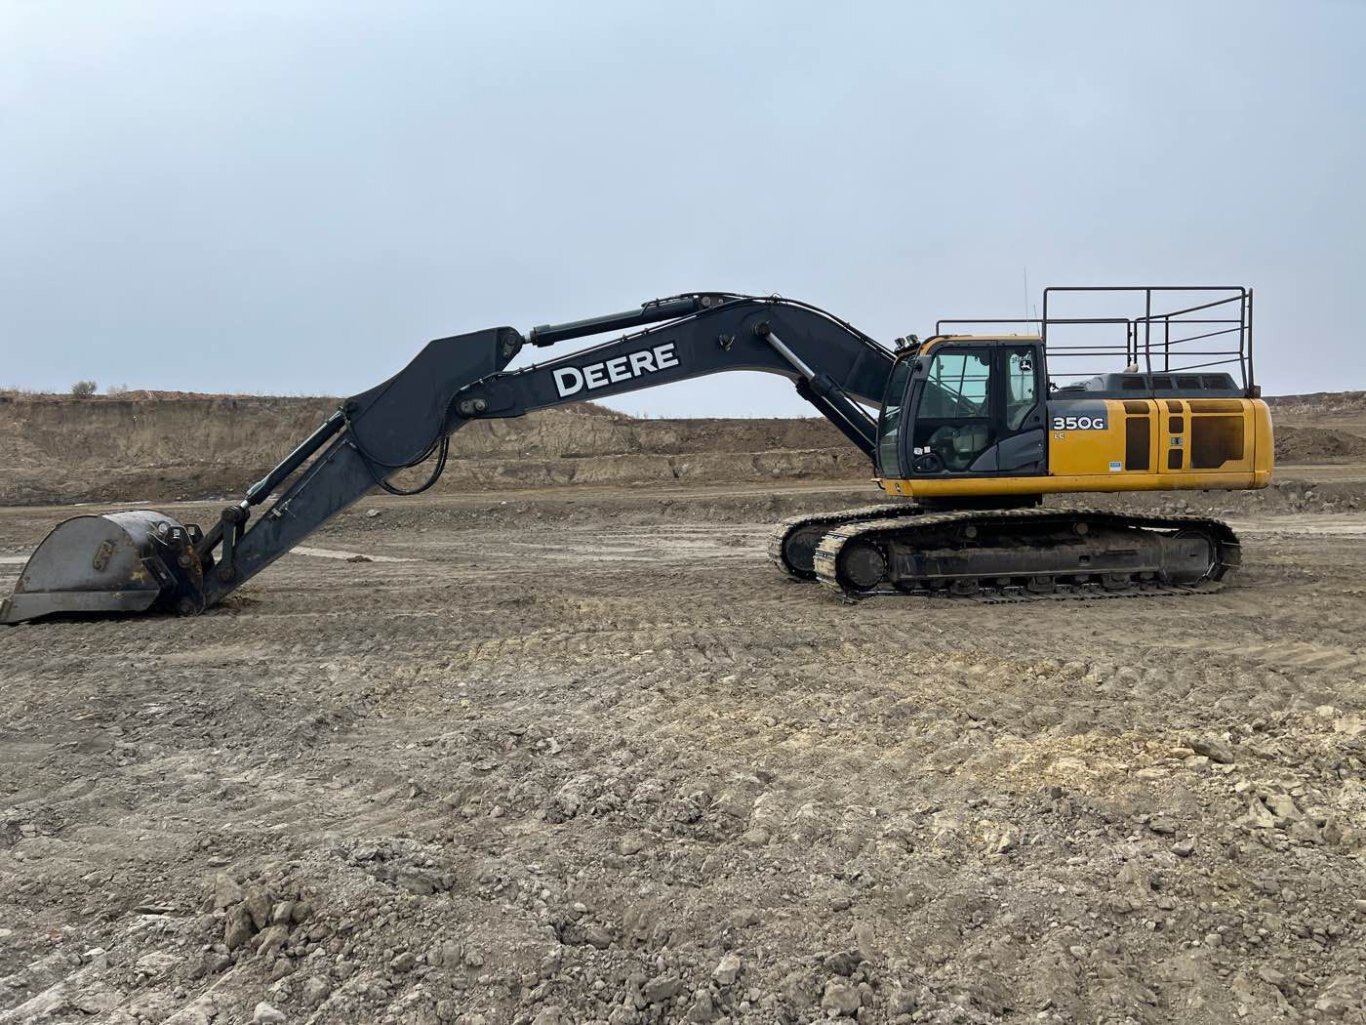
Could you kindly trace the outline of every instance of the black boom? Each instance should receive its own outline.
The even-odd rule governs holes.
[[[806,399],[871,458],[874,454],[876,421],[862,406],[880,408],[893,362],[892,353],[847,323],[814,306],[789,300],[720,293],[695,293],[644,304],[640,309],[588,320],[536,328],[526,337],[506,326],[431,341],[406,368],[387,381],[345,401],[338,411],[222,516],[194,547],[204,568],[203,605],[212,605],[270,564],[328,520],[400,470],[438,454],[428,487],[444,465],[448,436],[471,420],[514,417],[559,404],[596,399],[726,371],[762,371],[788,377]],[[504,369],[527,343],[542,346],[623,329],[636,329],[616,340],[517,371]],[[289,480],[288,488],[249,526],[251,510]]]

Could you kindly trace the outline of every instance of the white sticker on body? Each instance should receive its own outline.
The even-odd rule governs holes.
[[[584,390],[594,390],[610,384],[622,383],[634,378],[678,366],[679,361],[675,353],[675,343],[670,342],[581,367],[568,366],[556,369],[552,373],[558,395],[564,398]]]
[[[1073,430],[1104,430],[1108,429],[1107,421],[1103,415],[1089,416],[1083,415],[1081,416],[1053,416],[1051,422],[1052,429],[1056,431]]]

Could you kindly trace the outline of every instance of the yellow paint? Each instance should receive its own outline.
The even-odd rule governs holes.
[[[945,498],[1008,495],[1176,490],[1232,490],[1266,488],[1271,483],[1274,458],[1274,439],[1269,409],[1261,399],[1215,400],[1105,399],[1106,430],[1048,431],[1048,474],[1027,476],[955,475],[880,481],[880,487],[891,495],[922,498]],[[1240,455],[1213,469],[1193,469],[1190,442],[1194,423],[1204,417],[1235,415],[1221,410],[1234,403],[1243,421],[1243,447]],[[1147,470],[1126,470],[1126,417],[1147,416],[1149,423]],[[1183,450],[1179,469],[1168,469],[1168,451],[1175,447]],[[1171,416],[1183,417],[1182,431],[1169,430]],[[1179,404],[1179,413],[1169,407],[1168,402]],[[1110,470],[1111,463],[1120,463],[1120,470]]]
[[[901,496],[923,498],[969,497],[976,496],[1171,490],[1240,490],[1264,487],[1255,474],[1206,472],[1197,476],[1184,472],[1136,473],[1098,475],[1039,475],[1008,477],[947,477],[881,482],[882,490]]]
[[[1095,400],[1105,402],[1107,430],[1093,430],[1049,431],[1047,444],[1049,473],[1070,477],[1092,474],[1110,476],[1109,463],[1117,461],[1123,464],[1125,453],[1124,402],[1120,400]]]

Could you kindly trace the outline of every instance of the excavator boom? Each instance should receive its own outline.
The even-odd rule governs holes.
[[[349,400],[204,532],[164,514],[145,511],[66,520],[47,536],[23,570],[12,596],[0,606],[0,623],[16,623],[60,612],[130,612],[159,609],[190,615],[220,601],[375,487],[404,494],[387,481],[398,471],[434,458],[430,487],[446,462],[449,436],[472,420],[520,416],[533,410],[610,396],[721,372],[744,370],[774,373],[794,380],[800,393],[872,459],[877,422],[862,406],[880,407],[894,360],[889,350],[831,314],[799,301],[724,293],[692,293],[644,304],[637,310],[533,330],[526,336],[506,326],[431,341],[399,374]],[[544,346],[624,329],[631,331],[618,339],[514,372],[505,369],[526,345]]]

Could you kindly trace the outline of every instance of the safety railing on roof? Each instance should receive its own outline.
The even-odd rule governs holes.
[[[1047,351],[1050,375],[1055,382],[1124,371],[1149,374],[1227,372],[1246,393],[1255,393],[1252,341],[1253,291],[1239,286],[1057,286],[1044,289],[1041,316],[1016,318],[945,318],[936,323],[936,334],[944,334],[950,325],[962,333],[961,329],[1023,324],[1042,337]]]

